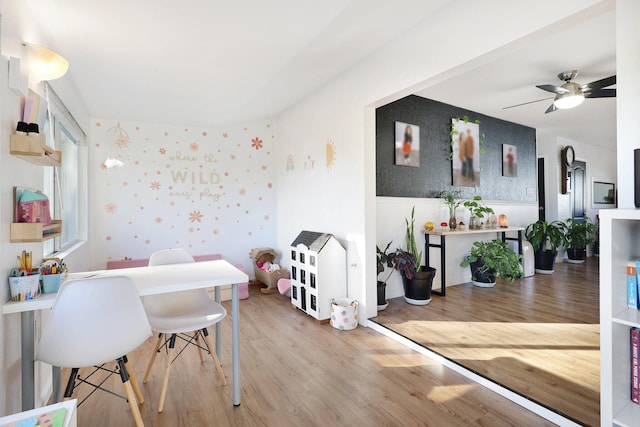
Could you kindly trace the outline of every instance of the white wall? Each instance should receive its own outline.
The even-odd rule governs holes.
[[[634,175],[633,150],[640,147],[640,142],[638,138],[638,117],[640,113],[640,82],[638,76],[640,72],[640,28],[637,23],[640,16],[640,3],[636,0],[617,0],[616,3],[617,93],[616,103],[617,107],[617,132],[618,198],[620,208],[634,208]]]
[[[284,168],[284,164],[275,164],[276,131],[269,121],[230,125],[223,128],[207,128],[94,119],[91,125],[89,151],[90,213],[92,223],[90,229],[90,269],[103,269],[110,260],[148,258],[152,252],[163,248],[183,247],[195,255],[218,253],[234,264],[243,264],[246,272],[253,277],[253,269],[249,253],[255,247],[275,247],[277,222],[276,203],[276,168]],[[124,167],[107,169],[102,166],[108,155],[124,162]]]
[[[353,296],[360,300],[360,316],[363,320],[376,314],[376,294],[375,243],[386,244],[389,238],[377,239],[376,230],[384,226],[375,209],[375,157],[375,132],[370,129],[376,124],[371,109],[402,97],[417,89],[426,87],[444,78],[446,72],[470,67],[473,60],[479,57],[593,5],[606,2],[576,0],[559,3],[550,0],[527,4],[527,13],[523,14],[521,5],[516,2],[495,0],[486,2],[460,1],[445,7],[437,14],[411,29],[403,36],[284,113],[278,120],[282,144],[277,153],[281,163],[292,153],[297,160],[295,172],[279,173],[278,214],[279,218],[278,241],[280,246],[287,244],[302,229],[330,232],[342,240],[348,235],[361,236],[358,252],[364,256],[356,267],[349,266],[348,287]],[[337,142],[337,166],[333,169],[313,172],[304,169],[303,161],[309,153],[319,153],[320,147],[329,137]],[[382,219],[395,230],[403,225],[411,204],[423,203],[419,200],[408,200],[393,214]],[[568,20],[583,19],[594,10]],[[477,31],[479,21],[483,27],[492,31]],[[454,21],[456,31],[450,31]]]
[[[23,250],[32,251],[34,260],[42,260],[43,246],[39,243],[10,243],[9,233],[13,215],[12,190],[14,186],[43,188],[43,168],[9,155],[10,136],[15,130],[17,123],[21,118],[21,98],[8,89],[8,57],[23,58],[22,41],[38,43],[56,49],[43,37],[38,28],[34,27],[29,9],[21,1],[0,2],[1,26],[0,91],[0,118],[1,122],[0,141],[0,183],[0,216],[2,225],[0,244],[0,269],[7,278],[9,269],[17,266],[16,256]],[[0,385],[0,415],[21,411],[21,395],[20,314],[0,315]],[[88,115],[67,77],[62,77],[54,86],[81,125],[86,125]],[[45,404],[50,388],[50,368],[36,363],[36,404]],[[8,284],[4,278],[5,285],[0,286],[0,301],[4,302],[10,299]],[[36,336],[39,336],[39,326],[42,320],[40,313],[36,313]],[[41,87],[35,86],[36,91],[41,92]]]
[[[406,248],[405,235],[405,221],[398,216],[410,219],[411,211],[415,205],[415,232],[419,247],[423,252],[423,261],[425,238],[420,232],[427,221],[431,221],[437,226],[443,221],[448,221],[448,211],[441,199],[422,199],[387,197],[377,197],[377,216],[376,239],[381,250],[391,241],[390,251],[396,248]],[[499,237],[497,233],[453,236],[446,239],[446,286],[470,282],[471,278],[470,270],[459,266],[474,241],[479,240],[490,240]],[[524,227],[537,219],[537,204],[523,202],[519,203],[485,200],[485,204],[493,209],[496,215],[505,214],[509,221],[509,226]],[[394,272],[387,283],[386,294],[387,298],[399,297],[404,295],[400,273]],[[437,269],[433,284],[433,289],[441,288],[440,250],[432,248],[430,252],[430,265]],[[455,218],[469,225],[469,212],[464,208],[458,208]],[[439,243],[439,237],[432,237],[431,243]],[[517,237],[517,233],[512,233],[508,237]],[[381,278],[386,276],[380,273]]]

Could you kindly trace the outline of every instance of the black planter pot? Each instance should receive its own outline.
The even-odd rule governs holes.
[[[377,281],[377,309],[380,311],[386,309],[388,305],[388,303],[386,300],[386,284],[385,282]]]
[[[556,251],[544,250],[535,251],[535,272],[541,274],[552,274],[555,270],[555,264],[557,253],[557,249]]]
[[[586,258],[586,249],[578,249],[568,248],[567,251],[568,262],[570,263],[579,264],[584,263]]]
[[[411,279],[407,279],[403,273],[402,278],[405,296],[405,301],[410,304],[417,305],[427,305],[431,300],[432,283],[436,272],[436,268],[422,266],[420,271],[415,273]]]
[[[475,286],[482,287],[491,287],[495,286],[496,282],[496,271],[492,269],[487,269],[482,259],[478,259],[477,261],[470,264],[470,268],[472,277],[472,282]]]

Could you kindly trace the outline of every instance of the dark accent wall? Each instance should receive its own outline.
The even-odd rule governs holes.
[[[412,95],[376,109],[376,191],[378,196],[434,198],[443,190],[461,189],[461,198],[470,198],[477,194],[486,200],[527,201],[536,201],[536,129],[491,117],[472,111],[417,96]],[[467,115],[470,122],[480,121],[479,128],[484,140],[486,153],[480,155],[480,187],[453,187],[452,182],[452,163],[449,158],[451,137],[450,135],[452,118],[462,118]],[[420,126],[420,168],[395,164],[395,121]],[[517,147],[517,177],[502,177],[502,144],[510,144]]]

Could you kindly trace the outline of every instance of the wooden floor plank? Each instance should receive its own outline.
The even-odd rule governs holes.
[[[221,386],[210,358],[201,364],[194,348],[182,354],[173,366],[163,414],[156,413],[163,372],[162,364],[164,355],[160,354],[148,382],[140,385],[146,402],[140,406],[142,416],[147,426],[342,426],[549,426],[553,424],[463,376],[369,328],[359,327],[351,331],[339,331],[327,324],[321,324],[293,307],[287,298],[278,294],[265,295],[252,285],[250,298],[240,303],[242,403],[238,408],[232,406],[230,316],[223,319],[221,360],[229,385]],[[105,393],[96,393],[78,409],[78,425],[98,427],[134,425],[128,405],[123,401]],[[151,338],[129,358],[140,381],[155,339]],[[106,382],[115,389],[121,389],[117,378]]]
[[[401,298],[392,299],[387,309],[379,314],[374,321],[471,370],[568,417],[582,424],[593,426],[599,425],[599,309],[598,258],[589,258],[585,265],[557,263],[555,273],[551,275],[536,275],[511,284],[499,280],[495,288],[481,288],[468,284],[449,287],[445,298],[434,296],[428,306],[410,306]]]

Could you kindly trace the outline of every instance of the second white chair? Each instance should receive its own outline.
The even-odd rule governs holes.
[[[203,363],[202,349],[207,350],[211,356],[218,375],[223,385],[227,384],[226,380],[208,333],[208,327],[222,320],[227,314],[226,310],[218,303],[212,299],[205,288],[187,291],[143,297],[143,304],[152,329],[159,334],[153,353],[146,370],[143,381],[145,384],[149,376],[157,354],[163,346],[167,348],[167,356],[158,412],[163,412],[171,365],[180,353],[174,357],[174,351],[176,339],[181,338],[186,342],[185,347],[190,344],[195,344],[200,354],[200,359]],[[149,266],[195,262],[194,258],[184,249],[170,249],[154,252],[149,259]],[[202,336],[204,343],[204,347],[199,343]]]

